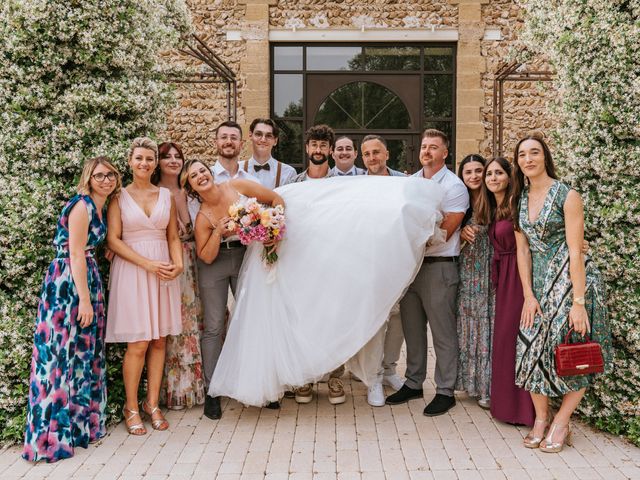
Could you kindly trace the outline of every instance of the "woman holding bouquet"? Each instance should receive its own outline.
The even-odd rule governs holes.
[[[255,197],[258,202],[273,206],[280,205],[284,206],[284,202],[279,195],[255,182],[236,178],[220,184],[215,183],[211,169],[200,160],[191,160],[186,162],[181,175],[181,184],[189,196],[199,200],[201,205],[195,221],[194,229],[198,262],[198,279],[204,317],[204,331],[202,337],[202,349],[205,378],[205,388],[208,388],[207,380],[213,375],[221,352],[228,293],[229,288],[236,294],[237,272],[244,256],[245,248],[236,234],[229,212],[230,207],[244,197]],[[204,412],[207,417],[214,419],[221,418],[220,397],[206,395]],[[278,246],[272,245],[273,250]],[[229,285],[228,278],[232,278]]]

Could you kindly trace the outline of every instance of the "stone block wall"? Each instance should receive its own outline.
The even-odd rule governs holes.
[[[494,73],[504,63],[509,61],[514,50],[518,48],[517,34],[522,25],[521,12],[514,0],[341,0],[186,0],[192,12],[194,32],[201,36],[237,75],[238,83],[237,121],[247,130],[249,122],[255,117],[269,114],[270,83],[268,34],[270,28],[299,28],[312,29],[335,28],[422,28],[429,25],[458,29],[457,125],[456,132],[458,159],[469,153],[480,152],[487,156],[492,156],[493,86]],[[183,145],[186,156],[213,161],[216,155],[212,129],[226,117],[226,90],[223,84],[184,84],[177,84],[178,105],[169,113],[166,137]],[[533,82],[506,82],[505,87],[505,152],[509,153],[520,134],[533,129],[547,131],[554,123],[548,112],[548,105],[556,93],[551,87],[551,83],[537,84]],[[200,69],[199,63],[177,52],[168,54],[173,65],[192,71]],[[485,29],[500,29],[502,40],[483,40]],[[230,30],[241,31],[242,41],[227,41],[225,33]],[[546,66],[538,62],[526,66],[531,70]],[[250,154],[246,148],[242,155]]]

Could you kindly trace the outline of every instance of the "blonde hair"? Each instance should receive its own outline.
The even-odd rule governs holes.
[[[77,193],[83,195],[89,195],[92,193],[91,186],[91,178],[95,169],[99,165],[103,165],[112,172],[116,173],[116,185],[113,191],[108,198],[120,192],[122,184],[120,173],[107,157],[103,156],[99,156],[90,159],[85,162],[77,187]]]
[[[188,178],[188,174],[189,170],[194,164],[199,163],[209,169],[211,168],[205,161],[197,159],[190,159],[185,163],[181,172],[179,182],[182,189],[184,189],[189,197],[196,199],[200,201],[200,197],[198,193],[193,189],[189,182]]]
[[[134,150],[138,148],[148,149],[153,151],[156,162],[158,161],[158,147],[157,143],[148,137],[136,137],[132,142],[129,149],[128,156],[129,161],[132,158]]]

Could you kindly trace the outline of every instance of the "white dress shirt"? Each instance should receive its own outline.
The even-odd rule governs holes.
[[[281,186],[291,182],[291,181],[297,174],[296,169],[289,165],[279,161],[272,157],[264,164],[260,164],[253,156],[248,160],[240,162],[240,169],[244,171],[246,162],[248,162],[248,173],[256,178],[261,184],[267,188],[272,189],[276,188],[276,181],[278,164],[281,164],[281,172],[279,186]],[[263,169],[256,171],[255,166],[256,164],[261,165],[269,164],[269,170]]]
[[[335,166],[330,170],[332,171],[334,176],[352,176],[363,175],[365,174],[365,170],[359,168],[354,165],[348,172],[343,172],[340,170]]]
[[[222,165],[220,162],[216,162],[211,168],[211,171],[214,177],[214,184],[220,184],[226,182],[232,179],[245,179],[260,183],[260,181],[255,177],[239,168],[235,175],[232,176]],[[197,214],[200,208],[200,201],[189,196],[188,199],[188,208],[192,223],[194,226]]]
[[[469,206],[469,196],[467,188],[457,175],[448,169],[445,164],[431,179],[444,187],[445,194],[441,205],[443,214],[450,213],[465,213]],[[432,257],[437,257],[458,256],[460,252],[460,226],[445,243],[428,246],[425,250],[425,256]],[[417,177],[424,178],[423,169],[421,169],[412,176]]]

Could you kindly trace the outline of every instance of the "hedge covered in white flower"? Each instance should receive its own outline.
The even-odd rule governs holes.
[[[135,136],[152,135],[163,127],[166,112],[173,102],[172,88],[163,79],[160,52],[175,46],[190,27],[189,13],[183,0],[3,0],[0,4],[0,245],[0,442],[21,440],[23,433],[34,320],[40,287],[46,267],[53,256],[52,240],[57,217],[65,201],[72,193],[84,160],[98,154],[108,156],[124,169],[127,144]],[[118,349],[110,349],[110,377],[119,378]],[[111,382],[110,409],[115,412],[114,400],[121,401],[121,385]]]
[[[525,26],[521,39],[530,50],[545,55],[553,64],[557,72],[556,84],[559,94],[555,110],[558,127],[554,133],[555,153],[563,177],[581,193],[585,202],[586,236],[591,242],[592,256],[605,277],[616,351],[614,372],[600,381],[589,393],[579,410],[600,427],[614,433],[623,433],[640,445],[640,0],[520,0],[526,11]]]

